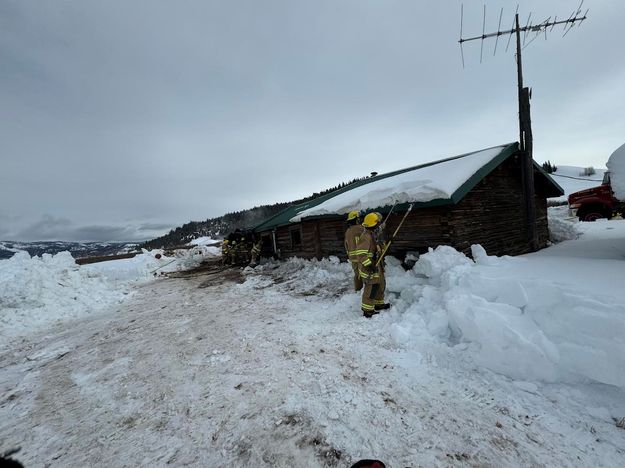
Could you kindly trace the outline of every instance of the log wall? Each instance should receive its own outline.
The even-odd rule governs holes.
[[[458,204],[420,209],[415,208],[408,216],[389,250],[390,255],[402,258],[409,252],[424,252],[439,245],[450,245],[466,254],[470,254],[470,245],[481,244],[489,255],[518,255],[532,251],[527,238],[528,233],[522,187],[520,161],[518,157],[511,157],[478,183]],[[295,256],[307,258],[320,258],[335,255],[342,259],[346,258],[343,245],[346,227],[344,217],[309,220],[276,229],[276,242],[282,258]],[[549,237],[547,219],[546,186],[537,183],[535,202],[539,248],[545,247]],[[405,213],[392,213],[387,222],[386,235],[390,237]],[[297,245],[292,242],[291,230],[299,230],[301,234],[301,244]]]

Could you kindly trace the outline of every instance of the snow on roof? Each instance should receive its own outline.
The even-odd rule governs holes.
[[[610,180],[613,192],[618,199],[625,200],[625,144],[623,144],[612,153],[607,163],[608,170],[610,171]]]
[[[439,199],[451,200],[454,193],[474,175],[511,145],[502,145],[491,148],[426,165],[403,171],[391,176],[379,176],[379,179],[369,183],[344,192],[327,200],[323,203],[301,212],[289,220],[296,223],[306,217],[333,214],[345,214],[353,210],[365,211],[398,203],[421,202],[428,202]]]

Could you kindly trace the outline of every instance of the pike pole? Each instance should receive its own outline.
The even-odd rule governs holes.
[[[376,267],[380,264],[384,257],[387,251],[407,217],[413,208],[413,204],[411,203],[399,224],[395,230],[391,238],[385,245],[383,249],[379,259],[376,261],[375,265]]]
[[[390,217],[390,216],[392,213],[397,204],[397,201],[391,208],[391,209],[384,220],[382,224],[382,225],[386,225],[386,223]]]
[[[170,264],[175,262],[178,259],[174,259],[170,261],[169,262],[164,264],[155,269],[150,271],[151,274],[155,273],[155,272],[164,267],[170,265]]]

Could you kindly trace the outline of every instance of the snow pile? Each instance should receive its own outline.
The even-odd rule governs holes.
[[[79,266],[69,252],[62,252],[55,255],[46,254],[31,257],[27,252],[19,252],[9,259],[0,261],[0,336],[15,336],[49,324],[53,322],[75,318],[89,314],[120,302],[130,293],[129,285],[133,282],[151,280],[156,269],[169,263],[173,259],[162,256],[156,258],[160,251],[145,252],[133,258],[103,262]]]
[[[433,249],[429,248],[429,253],[421,256],[413,268],[413,271],[417,274],[422,274],[433,280],[441,277],[442,273],[452,268],[470,264],[472,262],[465,255],[448,246],[439,246],[436,251],[436,255],[432,255]]]
[[[211,257],[220,256],[222,251],[216,247],[209,247],[205,245],[197,245],[189,250],[183,250],[183,249],[175,251],[176,263],[176,270],[184,270],[194,268],[200,265],[204,261]]]
[[[143,249],[141,254],[129,259],[114,260],[83,265],[81,269],[91,273],[94,277],[100,275],[106,279],[115,282],[129,282],[144,281],[152,278],[155,271],[161,271],[166,266],[174,264],[176,259],[164,256],[162,249],[149,251]]]
[[[548,207],[548,225],[550,236],[550,240],[553,242],[560,242],[578,238],[580,235],[578,228],[577,218],[569,218],[568,206]]]
[[[63,252],[55,255],[45,254],[40,257],[32,257],[26,252],[18,252],[11,259],[0,261],[0,336],[5,336],[19,334],[32,328],[39,327],[52,321],[77,317],[91,311],[99,309],[122,300],[126,292],[111,286],[103,276],[87,269],[80,268],[68,252]]]
[[[249,274],[247,282],[240,286],[245,289],[252,287],[257,289],[267,287],[275,284],[277,280],[268,281],[257,274],[274,270],[279,271],[277,283],[281,289],[302,296],[337,297],[349,289],[351,282],[352,270],[348,263],[342,262],[336,257],[332,256],[330,258],[307,260],[295,257],[279,262],[270,261],[254,268],[246,268],[245,273]]]
[[[221,241],[221,240],[205,236],[204,236],[197,238],[189,242],[189,245],[206,246],[211,245],[209,246],[216,245],[222,242]]]
[[[350,190],[333,197],[323,203],[303,211],[289,221],[298,222],[304,217],[328,214],[344,214],[353,210],[364,211],[397,203],[414,202],[426,202],[436,199],[449,199],[453,193],[457,190],[473,175],[502,152],[507,146],[499,146],[463,156],[455,159],[434,164],[377,180]]]
[[[625,200],[625,143],[612,153],[607,163],[608,170],[610,171],[610,176],[612,189],[616,197],[620,200]]]
[[[505,257],[489,257],[480,246],[473,246],[474,262],[448,247],[440,247],[421,256],[413,272],[405,272],[396,266],[388,269],[388,284],[405,284],[406,273],[415,276],[412,285],[399,291],[399,300],[395,300],[394,315],[395,321],[391,327],[391,334],[398,344],[409,347],[417,346],[426,332],[429,336],[468,351],[477,364],[519,380],[564,381],[588,380],[625,387],[625,308],[619,301],[606,298],[591,298],[573,288],[529,278],[508,278],[499,271],[511,263],[522,263],[526,259]]]

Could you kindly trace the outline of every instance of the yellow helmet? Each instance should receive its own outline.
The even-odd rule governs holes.
[[[223,244],[228,244],[229,241],[226,239],[224,241],[223,239]]]
[[[355,219],[359,217],[359,212],[357,211],[350,211],[347,217],[347,221],[350,221]]]
[[[362,225],[369,228],[371,227],[375,227],[381,220],[381,216],[379,213],[373,212],[372,213],[368,213],[364,218]]]

